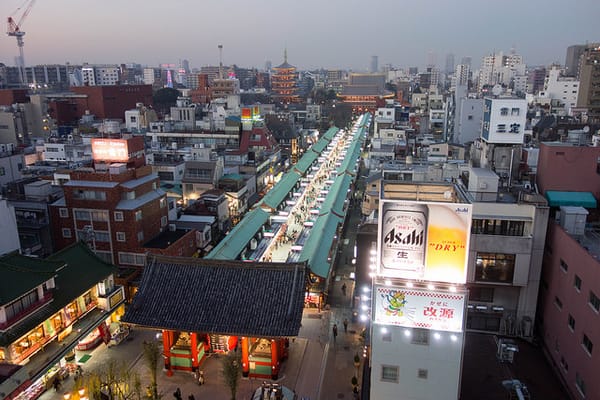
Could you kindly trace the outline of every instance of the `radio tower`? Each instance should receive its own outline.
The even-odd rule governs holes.
[[[21,6],[11,14],[16,14],[23,6],[27,5],[23,13],[17,22],[10,15],[7,20],[7,36],[15,36],[19,50],[19,54],[17,64],[19,70],[21,82],[23,85],[27,85],[27,77],[25,71],[25,63],[23,45],[24,47],[24,41],[23,39],[25,32],[21,30],[23,23],[30,12],[36,0],[28,0]]]
[[[222,57],[222,53],[223,45],[221,44],[218,45],[219,53],[219,79],[223,79],[223,68]]]

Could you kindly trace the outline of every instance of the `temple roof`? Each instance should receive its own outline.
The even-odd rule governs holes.
[[[122,320],[128,323],[156,329],[213,333],[243,336],[272,337],[297,336],[300,328],[304,299],[306,272],[306,263],[247,263],[236,261],[157,256],[152,256],[144,271],[138,292]]]

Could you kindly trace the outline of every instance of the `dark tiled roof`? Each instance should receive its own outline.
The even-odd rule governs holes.
[[[34,261],[63,266],[54,273],[56,275],[55,282],[56,287],[53,294],[53,300],[39,309],[19,323],[13,326],[7,331],[0,333],[0,346],[6,346],[43,322],[59,310],[65,307],[76,298],[83,294],[97,283],[113,274],[117,269],[114,265],[106,263],[99,258],[82,242],[76,242],[51,256],[43,261],[38,260]]]
[[[157,256],[153,256],[144,270],[140,287],[131,305],[122,320],[128,323],[158,329],[262,337],[297,336],[300,328],[303,307],[306,273],[306,263],[247,263],[235,261]]]
[[[50,262],[24,256],[17,253],[13,253],[0,258],[0,304],[7,304],[25,294],[55,276],[57,270],[65,263],[59,262]]]

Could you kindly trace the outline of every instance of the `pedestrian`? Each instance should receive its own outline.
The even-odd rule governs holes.
[[[346,290],[347,288],[346,283],[343,283],[342,287],[341,288],[343,295],[346,296]]]
[[[199,371],[198,376],[198,383],[199,385],[203,385],[205,382],[204,373],[203,371]]]
[[[343,324],[345,333],[347,333],[348,323],[348,321],[346,317],[343,321]]]
[[[337,324],[334,324],[332,328],[334,341],[335,341],[336,337],[337,337],[338,331]]]
[[[177,400],[182,400],[182,396],[180,388],[178,387],[174,393],[173,392],[173,397]]]

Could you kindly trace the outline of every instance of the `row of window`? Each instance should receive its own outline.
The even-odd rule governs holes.
[[[39,299],[38,292],[36,288],[18,299],[6,306],[4,308],[6,316],[6,320],[9,321],[13,318],[29,308],[32,305],[36,303]]]
[[[589,305],[597,312],[600,312],[600,298],[590,289],[588,300]],[[578,292],[581,292],[582,284],[582,279],[575,273],[574,278],[573,285]],[[559,264],[561,270],[565,273],[568,273],[569,265],[561,258]]]
[[[473,219],[472,224],[471,233],[476,234],[498,235],[511,236],[524,236],[525,221],[502,220],[496,219]]]

